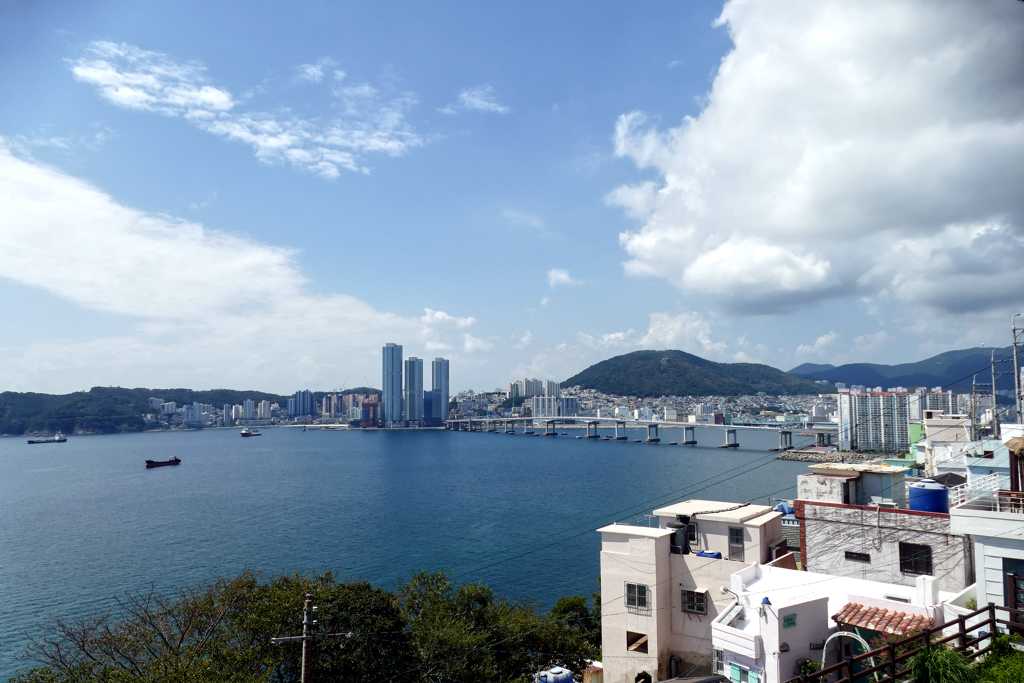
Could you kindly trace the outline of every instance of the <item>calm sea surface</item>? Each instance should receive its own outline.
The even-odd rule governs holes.
[[[305,432],[294,428],[268,428],[260,438],[240,438],[237,430],[70,437],[66,444],[27,445],[25,438],[0,438],[0,681],[28,665],[17,660],[38,623],[56,616],[74,617],[112,606],[114,596],[154,587],[158,590],[235,574],[250,566],[271,575],[301,569],[331,569],[387,587],[416,569],[450,567],[456,575],[475,570],[464,579],[484,581],[503,595],[536,597],[547,607],[562,595],[594,592],[599,568],[599,535],[591,530],[616,520],[640,520],[657,505],[687,498],[764,502],[767,495],[793,494],[796,474],[808,471],[804,463],[773,461],[766,448],[777,445],[776,434],[740,431],[740,449],[717,449],[725,434],[719,429],[698,429],[699,446],[668,446],[668,441],[681,439],[682,430],[662,430],[662,444],[632,443],[647,431],[631,429],[628,443],[575,439],[578,429],[557,437],[430,431]],[[166,459],[174,454],[183,459],[181,466],[145,470],[144,459]],[[492,566],[488,565],[552,543],[550,547]]]

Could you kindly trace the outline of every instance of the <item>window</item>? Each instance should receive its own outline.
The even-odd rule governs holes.
[[[870,555],[867,553],[856,552],[850,551],[845,551],[845,560],[866,563],[870,563],[871,561]]]
[[[689,542],[693,548],[695,547],[698,541],[697,522],[690,522],[687,527],[688,537]]]
[[[724,666],[724,651],[720,649],[711,649],[712,657],[712,673],[717,674],[724,674],[725,667]]]
[[[626,639],[627,651],[648,654],[648,636],[644,634],[628,631],[626,633]]]
[[[702,615],[707,615],[707,593],[683,589],[681,592],[681,603],[683,612]]]
[[[903,603],[911,603],[910,599],[905,597],[892,595],[884,595],[884,598],[890,600]]]
[[[649,609],[648,594],[649,591],[648,586],[639,584],[630,583],[626,583],[625,598],[627,607],[645,610]]]
[[[737,528],[729,527],[729,560],[744,561],[744,532],[743,528]]]
[[[900,567],[901,572],[911,574],[915,574],[932,575],[932,555],[930,546],[924,545],[900,542],[899,545]]]

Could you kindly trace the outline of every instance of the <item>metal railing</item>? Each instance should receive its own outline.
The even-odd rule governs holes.
[[[995,473],[979,477],[960,485],[953,487],[949,489],[949,503],[950,507],[955,507],[968,501],[977,498],[979,492],[994,492],[1002,488],[1004,477],[998,473]]]
[[[990,651],[992,638],[999,633],[999,628],[1021,632],[1024,628],[1024,610],[1018,610],[989,603],[987,607],[959,616],[955,620],[930,628],[923,629],[918,633],[902,640],[895,641],[877,649],[854,656],[820,670],[790,679],[785,683],[852,683],[856,680],[877,683],[896,683],[907,677],[906,667],[900,665],[915,655],[931,647],[940,647],[950,642],[956,641],[954,648],[972,661]],[[932,639],[937,634],[941,636],[944,630],[954,627],[958,630],[951,635]],[[967,621],[979,616],[988,617],[969,625]],[[1008,619],[998,619],[1000,611],[1005,612]],[[970,635],[977,630],[977,635]],[[980,647],[987,640],[987,645]]]

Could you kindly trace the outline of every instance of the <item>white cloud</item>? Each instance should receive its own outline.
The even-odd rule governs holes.
[[[490,343],[467,333],[463,335],[463,347],[466,352],[472,353],[489,350],[493,348],[493,344]]]
[[[474,111],[505,114],[512,110],[498,101],[495,89],[488,84],[465,89],[459,92],[456,102],[448,105],[440,110],[444,114],[453,115],[467,111]]]
[[[797,357],[808,357],[810,356],[819,357],[829,352],[834,348],[835,342],[839,340],[840,335],[833,331],[831,331],[818,337],[815,341],[813,345],[799,345],[796,352]]]
[[[639,345],[644,348],[668,348],[701,354],[717,354],[725,350],[726,343],[712,341],[710,336],[712,327],[709,321],[697,312],[682,312],[674,313],[658,312],[650,314],[650,324],[647,334],[639,340]]]
[[[548,271],[547,276],[549,287],[553,288],[559,286],[573,286],[582,284],[582,280],[576,280],[571,277],[567,270],[555,268]]]
[[[258,386],[286,392],[297,377],[314,369],[325,387],[339,382],[330,372],[354,365],[377,377],[380,345],[388,341],[418,338],[445,345],[485,348],[485,343],[472,343],[464,332],[475,320],[429,309],[418,319],[377,310],[352,295],[337,293],[323,295],[311,293],[291,250],[212,230],[197,223],[153,215],[121,205],[100,189],[45,165],[13,156],[0,138],[0,278],[43,291],[86,309],[117,316],[128,322],[131,333],[90,340],[38,343],[0,351],[3,388],[62,391],[84,387],[86,382],[127,385]]]
[[[524,226],[541,229],[545,226],[544,221],[539,217],[535,215],[514,210],[507,209],[502,212],[504,216],[512,225]]]
[[[546,306],[549,302],[549,297],[543,297],[540,302],[541,307],[542,306]]]
[[[517,348],[523,348],[532,344],[534,337],[530,331],[526,331],[526,332],[523,336],[519,341]]]
[[[295,68],[296,73],[295,78],[298,82],[320,83],[323,79],[326,67],[334,66],[335,61],[328,57],[322,57],[314,63],[301,65]],[[334,71],[336,80],[339,74],[344,78],[344,72]]]
[[[658,173],[660,180],[616,188],[607,198],[642,224],[620,236],[629,275],[663,277],[687,292],[707,296],[728,310],[754,314],[783,312],[831,298],[886,294],[910,306],[921,305],[950,315],[971,308],[1005,307],[1024,287],[1024,64],[1014,57],[1024,36],[1024,15],[1018,4],[991,0],[867,0],[853,3],[837,0],[730,0],[718,21],[728,29],[735,48],[723,59],[701,114],[667,130],[655,130],[638,111],[620,117],[614,136],[616,153]]]
[[[83,55],[72,63],[72,72],[77,80],[97,87],[102,97],[121,107],[183,118],[199,128],[218,136],[247,144],[253,148],[259,160],[269,163],[286,163],[326,178],[338,178],[341,169],[367,173],[361,157],[374,153],[399,156],[423,144],[423,139],[405,122],[405,114],[417,101],[408,93],[385,100],[377,90],[365,84],[333,90],[340,100],[342,115],[328,120],[304,119],[285,110],[273,112],[245,111],[228,90],[210,85],[204,67],[196,62],[182,63],[162,53],[147,51],[131,45],[98,41],[90,44]],[[309,82],[319,82],[329,61],[320,60],[317,64],[299,66],[299,73]]]

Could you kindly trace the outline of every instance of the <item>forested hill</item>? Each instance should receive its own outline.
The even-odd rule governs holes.
[[[141,431],[147,428],[141,414],[151,412],[148,403],[150,397],[176,402],[179,406],[199,402],[220,408],[225,404],[241,404],[246,398],[256,401],[269,400],[284,406],[288,397],[256,391],[240,391],[221,389],[202,391],[183,389],[161,389],[106,387],[95,387],[88,391],[62,395],[8,392],[0,393],[0,434],[11,435],[60,431],[70,434],[75,432],[102,433]]]
[[[922,386],[929,387],[941,386],[951,390],[963,392],[970,391],[974,375],[979,375],[980,382],[991,382],[990,364],[993,354],[998,365],[997,372],[1010,371],[997,378],[998,389],[1014,389],[1012,362],[998,363],[1006,359],[1012,359],[1012,347],[997,348],[985,347],[950,351],[916,362],[892,365],[856,363],[839,366],[806,363],[790,370],[791,374],[814,380],[822,379],[832,382],[843,382],[849,385],[860,384],[868,387],[881,386],[885,388],[900,386],[911,388]]]
[[[668,395],[685,396],[701,396],[712,395],[731,396],[755,394],[761,392],[772,395],[792,395],[834,392],[834,387],[817,384],[810,380],[794,376],[766,365],[750,363],[717,363],[677,350],[660,351],[639,351],[615,357],[598,363],[561,383],[563,387],[575,386],[623,396],[647,397]]]

